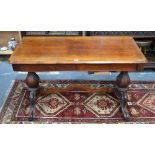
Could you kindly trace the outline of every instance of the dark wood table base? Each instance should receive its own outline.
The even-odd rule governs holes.
[[[122,112],[125,120],[127,121],[129,120],[129,116],[127,108],[127,100],[128,102],[127,90],[130,83],[130,78],[128,74],[128,72],[120,72],[120,74],[118,75],[116,80],[117,86],[115,89],[116,95],[118,97],[120,101]]]
[[[123,115],[125,121],[129,121],[129,116],[127,108],[127,100],[128,102],[127,93],[128,86],[130,83],[130,78],[128,74],[128,72],[122,71],[117,77],[116,82],[116,86],[114,89],[108,88],[92,89],[86,86],[83,86],[84,90],[84,91],[89,92],[102,92],[100,93],[106,92],[110,92],[114,91],[120,102],[121,108]],[[37,93],[42,94],[47,94],[59,92],[64,92],[73,90],[75,87],[77,90],[78,86],[79,88],[81,87],[80,85],[72,86],[67,88],[57,89],[50,88],[46,89],[45,88],[39,89],[39,83],[40,79],[38,75],[34,72],[29,72],[26,78],[26,83],[30,92],[30,105],[31,107],[29,121],[33,121],[34,119],[35,105],[36,99],[36,95]]]
[[[30,92],[30,106],[31,106],[29,121],[33,121],[34,119],[35,106],[36,100],[36,95],[37,91],[39,88],[39,83],[40,79],[38,75],[34,72],[29,72],[27,75],[26,79],[26,83]]]

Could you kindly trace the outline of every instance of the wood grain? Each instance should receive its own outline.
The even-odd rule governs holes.
[[[147,60],[138,47],[132,37],[106,37],[102,36],[100,37],[96,36],[92,37],[82,37],[77,37],[24,37],[20,44],[12,55],[10,59],[10,63],[15,64],[38,64],[42,65],[47,64],[74,64],[143,64],[147,62]]]
[[[13,70],[16,71],[36,72],[53,71],[130,71],[143,70],[144,66],[144,64],[13,64]]]

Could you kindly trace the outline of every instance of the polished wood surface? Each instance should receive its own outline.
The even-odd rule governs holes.
[[[10,63],[15,64],[71,64],[143,64],[147,62],[146,58],[144,56],[136,44],[132,37],[100,37],[97,36],[93,37],[27,37],[23,38],[20,44],[12,55],[10,59]]]

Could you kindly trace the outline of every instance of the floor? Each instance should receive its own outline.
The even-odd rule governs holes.
[[[1,58],[0,59],[0,99],[0,108],[1,108],[10,90],[14,80],[17,79],[25,79],[27,73],[23,72],[15,72],[12,70],[12,66],[7,62],[8,58],[9,57]],[[41,79],[71,79],[76,80],[74,79],[81,80],[104,80],[108,81],[109,80],[115,80],[117,75],[118,75],[118,72],[114,72],[105,74],[99,74],[95,75],[91,74],[90,75],[86,72],[78,72],[76,71],[72,72],[68,71],[70,72],[46,72],[38,73]],[[133,80],[150,81],[155,80],[155,72],[154,72],[151,70],[145,70],[147,71],[139,72],[133,72],[129,73],[131,80]]]

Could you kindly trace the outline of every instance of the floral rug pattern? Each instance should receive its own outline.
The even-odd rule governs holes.
[[[132,82],[129,87],[128,92],[128,109],[130,117],[130,122],[124,122],[120,108],[120,105],[118,100],[114,93],[89,93],[82,90],[74,90],[70,92],[52,94],[40,96],[37,96],[36,104],[35,109],[35,119],[33,122],[29,122],[28,119],[30,113],[29,98],[29,91],[28,91],[24,81],[16,80],[1,110],[0,115],[0,123],[112,123],[155,123],[155,82]],[[61,80],[57,80],[55,81],[41,81],[40,86],[43,87],[54,87],[52,88],[68,87],[69,85],[80,84],[88,84],[90,88],[113,87],[115,86],[115,82],[110,81],[106,82],[102,81],[83,81]]]

